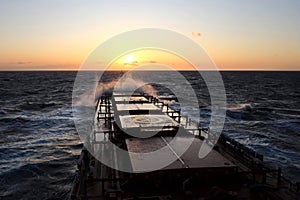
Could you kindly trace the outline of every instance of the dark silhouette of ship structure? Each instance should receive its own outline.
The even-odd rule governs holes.
[[[201,145],[215,139],[208,129],[202,128],[196,123],[181,115],[180,109],[176,110],[169,107],[169,104],[163,102],[177,100],[175,96],[155,97],[142,93],[127,94],[123,93],[115,93],[111,94],[103,94],[96,103],[95,121],[92,133],[88,136],[87,144],[92,153],[84,147],[81,153],[70,199],[100,200],[104,199],[129,200],[160,200],[195,199],[200,200],[269,199],[274,200],[299,199],[299,184],[295,184],[283,177],[280,168],[275,169],[264,164],[262,155],[226,136],[221,134],[216,145],[206,157],[202,158],[198,156]],[[174,162],[160,169],[144,172],[154,161],[147,162],[143,156],[137,156],[135,152],[144,153],[155,151],[163,146],[167,147],[164,153],[174,158]],[[184,134],[176,138],[180,143],[192,139],[193,143],[182,153],[178,152],[169,144],[179,130]],[[121,158],[116,152],[116,148],[120,148],[128,153]],[[128,166],[132,172],[124,172],[120,170],[124,165]],[[106,159],[108,166],[97,160]]]

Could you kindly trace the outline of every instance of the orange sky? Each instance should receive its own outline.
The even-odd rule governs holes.
[[[235,0],[229,2],[192,0],[187,2],[176,0],[165,0],[159,4],[148,1],[100,1],[92,0],[88,3],[84,1],[64,2],[54,0],[36,1],[12,1],[0,1],[0,25],[1,29],[0,42],[0,70],[78,70],[80,66],[94,49],[103,42],[115,35],[135,29],[149,27],[167,29],[178,32],[194,40],[205,49],[220,70],[300,70],[300,64],[300,11],[300,1],[277,1],[269,3],[256,0],[247,2],[242,2]],[[186,69],[182,61],[163,53],[155,55],[144,53],[135,57],[140,64],[150,61],[162,62],[177,69]]]

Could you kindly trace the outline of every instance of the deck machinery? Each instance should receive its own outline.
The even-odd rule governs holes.
[[[180,110],[171,109],[168,104],[163,103],[168,97],[157,98],[146,94],[135,93],[131,95],[123,93],[115,93],[111,95],[104,95],[99,98],[96,107],[95,123],[92,132],[87,141],[92,153],[89,152],[84,148],[79,159],[77,174],[73,184],[72,199],[125,199],[130,200],[143,199],[151,200],[204,199],[298,199],[298,187],[282,177],[280,169],[270,169],[263,164],[263,156],[225,136],[221,135],[217,144],[207,156],[201,159],[197,156],[205,138],[205,142],[215,139],[208,129],[201,128],[198,124],[181,115]],[[163,153],[175,161],[159,170],[150,171],[155,160],[146,160],[147,158],[134,153],[145,153],[154,151],[166,146]],[[193,140],[190,146],[183,153],[173,148],[170,142],[179,130],[185,134],[175,137],[178,142],[186,142]],[[119,171],[121,165],[128,165],[131,169],[131,173]],[[116,147],[128,152],[126,156],[120,157],[116,152]],[[111,168],[99,162],[92,154],[101,159],[105,158]],[[149,172],[141,173],[148,168]],[[176,98],[170,97],[173,102]]]

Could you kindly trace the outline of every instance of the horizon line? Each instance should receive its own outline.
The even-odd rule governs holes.
[[[185,70],[179,69],[181,70],[132,70],[135,71],[177,71],[222,71],[220,72],[227,71],[231,72],[229,71],[235,72],[233,71],[240,72],[244,71],[247,72],[257,72],[255,71],[260,72],[258,71],[265,72],[300,72],[300,69],[285,69],[287,70],[281,69],[231,69],[213,70],[209,70],[205,69],[201,70]],[[99,71],[116,72],[127,72],[131,70],[78,70],[72,69],[74,70],[65,69],[67,70],[47,69],[36,69],[18,70],[1,70],[0,68],[0,72],[81,72],[79,71],[86,72],[95,72]]]

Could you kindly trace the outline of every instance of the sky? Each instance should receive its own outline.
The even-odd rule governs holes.
[[[207,53],[220,70],[300,70],[300,1],[296,0],[208,0],[118,0],[34,0],[0,0],[0,70],[77,70],[94,49],[113,36],[131,30],[150,27],[170,30],[180,33],[193,40],[205,49]],[[143,56],[137,56],[128,55],[123,58],[123,68],[128,62],[135,63],[142,63],[155,60],[144,52]],[[180,61],[174,64],[174,68],[185,69]],[[170,63],[167,55],[163,62]]]

